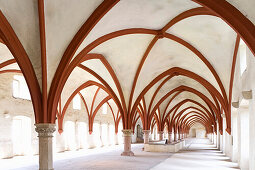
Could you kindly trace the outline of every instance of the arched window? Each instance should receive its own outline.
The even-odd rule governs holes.
[[[12,86],[13,88],[13,97],[18,98],[29,100],[31,100],[31,99],[28,87],[27,86],[26,82],[23,76],[18,75],[14,75],[14,78]]]
[[[81,102],[80,97],[81,96],[77,95],[73,98],[73,109],[80,110],[81,110]]]
[[[240,71],[241,75],[243,74],[247,67],[247,62],[246,49],[247,47],[243,40],[241,39],[239,44],[239,48],[240,64]]]
[[[24,116],[16,116],[13,118],[12,127],[12,137],[13,151],[14,155],[28,155],[32,154],[31,141],[31,118]]]
[[[103,107],[102,114],[107,114],[107,104],[105,103],[104,102]]]

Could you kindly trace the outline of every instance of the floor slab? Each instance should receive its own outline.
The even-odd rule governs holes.
[[[239,169],[237,163],[235,163],[231,162],[229,158],[224,155],[221,151],[217,150],[215,146],[210,143],[208,139],[189,139],[187,140],[186,141],[186,148],[181,151],[173,155],[159,164],[152,168],[152,170],[190,170],[194,169],[199,170],[228,170]]]
[[[109,170],[107,169],[115,170],[146,170],[150,169],[155,170],[188,170],[193,169],[214,170],[237,169],[237,164],[232,162],[212,145],[211,144],[208,139],[187,139],[185,149],[177,153],[162,153],[144,152],[142,149],[144,144],[132,144],[132,149],[135,153],[135,157],[130,157],[120,156],[123,149],[123,145],[118,145],[106,147],[76,151],[72,151],[60,153],[56,153],[54,156],[54,170]],[[0,160],[0,169],[5,169],[34,170],[38,169],[38,156],[31,157],[18,157],[11,159],[4,159]]]

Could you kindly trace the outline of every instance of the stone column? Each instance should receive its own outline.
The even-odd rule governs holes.
[[[174,135],[174,141],[177,142],[178,140],[178,134],[176,132]]]
[[[172,143],[172,132],[168,132],[168,144]]]
[[[81,149],[81,147],[79,135],[79,122],[76,121],[75,124],[75,149],[77,150]]]
[[[131,150],[131,141],[132,133],[133,133],[131,129],[124,129],[123,131],[122,129],[124,141],[124,150],[121,155],[122,156],[134,156],[134,154]]]
[[[114,133],[114,143],[115,145],[119,145],[118,137],[118,133]]]
[[[178,136],[178,140],[181,140],[181,133],[179,131]]]
[[[53,155],[52,140],[53,134],[56,129],[55,126],[55,124],[50,124],[44,123],[46,124],[35,124],[36,128],[35,129],[38,134],[39,140],[39,170],[53,170]]]
[[[144,144],[148,144],[149,143],[150,131],[151,130],[143,130],[144,134]]]
[[[149,141],[152,141],[152,138],[153,132],[150,132],[149,139]]]
[[[161,131],[158,131],[159,137],[160,142],[162,139],[163,141],[163,133],[165,132]]]
[[[96,146],[94,139],[94,135],[93,132],[89,132],[87,138],[88,149],[89,148],[95,148]]]

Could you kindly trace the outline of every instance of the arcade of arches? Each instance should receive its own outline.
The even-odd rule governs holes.
[[[191,138],[209,138],[212,143],[242,169],[255,169],[255,56],[255,0],[113,0],[29,0],[25,1],[15,0],[0,0],[0,97],[0,158],[8,158],[20,155],[39,155],[39,169],[53,169],[54,152],[58,152],[118,144],[124,144],[122,156],[135,156],[131,143],[143,142],[146,144],[167,139],[169,145]]]

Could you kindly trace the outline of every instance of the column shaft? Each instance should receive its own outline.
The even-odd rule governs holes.
[[[56,129],[55,128],[55,124],[48,124],[44,123],[46,124],[35,124],[36,128],[35,129],[37,133],[38,131],[39,143],[39,170],[53,170],[53,154],[52,141],[53,133]]]
[[[168,144],[172,143],[172,132],[169,132],[168,135]]]
[[[148,144],[149,143],[150,131],[151,130],[143,130],[144,134],[144,144]]]
[[[114,136],[114,144],[117,145],[119,144],[118,137],[118,133],[115,133]]]
[[[132,130],[130,129],[124,129],[123,131],[122,129],[124,141],[124,150],[122,154],[120,155],[123,156],[134,156],[134,154],[131,150],[131,144]]]
[[[165,132],[161,131],[158,131],[159,139],[160,141],[163,140],[163,133]]]
[[[178,140],[178,136],[177,135],[179,134],[175,133],[174,134],[174,141],[177,142]]]

